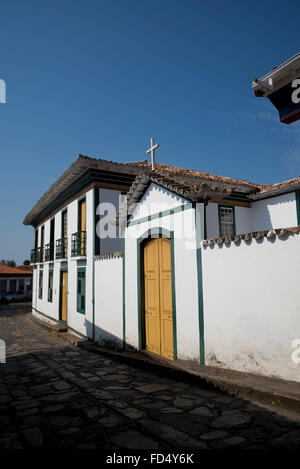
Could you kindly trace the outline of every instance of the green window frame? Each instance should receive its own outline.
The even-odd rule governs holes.
[[[85,314],[86,292],[86,269],[84,268],[78,268],[77,273],[77,312],[82,313],[80,314]]]
[[[53,269],[49,269],[48,286],[48,302],[52,302],[53,300]]]
[[[43,293],[43,270],[40,270],[39,273],[39,299],[42,299]]]
[[[234,206],[222,205],[218,205],[219,227],[219,236],[221,237],[232,236],[236,234],[235,212],[235,208]]]

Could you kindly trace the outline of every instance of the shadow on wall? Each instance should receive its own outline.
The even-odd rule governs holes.
[[[132,351],[137,351],[139,350],[123,341],[123,339],[112,333],[104,329],[97,325],[94,326],[95,341],[98,345],[102,347],[110,350],[119,351],[125,351],[123,350]],[[92,340],[93,334],[93,325],[90,321],[86,320],[86,324],[87,332],[87,337]]]
[[[286,214],[290,213],[289,212],[288,205],[292,205],[291,207],[291,211],[294,210],[293,205],[295,201],[295,197],[293,193],[291,194],[287,194],[269,199],[258,201],[252,204],[251,215],[251,230],[254,231],[265,230],[269,230],[275,228],[282,228],[286,226],[294,226],[297,224],[290,220],[290,216],[288,216],[289,220],[285,220]],[[278,223],[275,221],[278,220]]]

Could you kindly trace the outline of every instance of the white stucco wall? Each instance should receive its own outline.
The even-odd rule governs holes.
[[[265,238],[261,243],[254,240],[248,246],[243,240],[239,246],[233,243],[228,247],[207,247],[202,249],[203,279],[205,347],[206,364],[279,377],[296,381],[300,381],[299,365],[293,364],[291,356],[293,351],[292,341],[300,336],[300,302],[299,289],[300,267],[300,235],[295,234],[284,240],[276,238],[273,243]]]
[[[113,343],[118,346],[122,345],[123,339],[123,257],[114,257],[106,259],[95,259],[95,340],[101,345],[106,345],[111,346]]]
[[[208,203],[205,209],[206,211],[206,228],[207,238],[214,238],[219,236],[219,227],[218,208],[218,204],[212,203]]]
[[[153,183],[152,183],[139,202],[136,206],[131,213],[130,221],[148,216],[152,214],[175,208],[181,205],[189,203],[187,200]]]
[[[277,228],[292,227],[297,226],[296,197],[294,192],[292,193],[284,194],[279,196],[255,202],[251,204],[251,231],[268,230],[272,228],[276,229]]]
[[[219,223],[218,204],[214,203],[208,203],[206,207],[206,220],[207,238],[214,238],[220,236],[219,229]],[[235,212],[235,222],[236,234],[242,234],[251,231],[251,208],[235,206],[234,208]]]
[[[296,200],[294,191],[293,193],[286,194],[258,201],[251,204],[251,208],[245,207],[235,206],[235,214],[236,234],[243,234],[254,231],[260,231],[272,229],[297,226]],[[214,203],[208,203],[206,209],[207,238],[214,238],[220,236],[219,231],[219,227],[218,204]]]
[[[93,251],[93,228],[94,218],[93,189],[85,193],[86,199],[86,220],[87,242],[87,254],[86,258],[71,258],[71,235],[78,231],[78,199],[75,200],[62,209],[68,211],[68,260],[63,260],[55,259],[54,262],[41,264],[37,265],[36,271],[33,282],[33,300],[32,305],[35,311],[41,312],[53,319],[59,320],[60,288],[60,273],[62,268],[68,269],[68,307],[67,314],[69,327],[86,336],[92,337],[92,305]],[[77,271],[78,267],[86,267],[86,309],[85,314],[77,313]],[[61,239],[61,230],[62,210],[55,215],[55,240]],[[53,268],[54,275],[53,282],[53,302],[48,302],[48,277],[50,268]],[[38,290],[39,272],[41,268],[44,272],[43,279],[43,295],[42,299],[38,299]],[[44,223],[45,229],[45,244],[50,241],[50,219]],[[40,239],[41,226],[39,227],[39,243]]]
[[[174,231],[174,253],[175,275],[176,307],[177,353],[178,358],[185,359],[199,360],[199,338],[197,269],[195,245],[195,219],[194,210],[191,208],[180,212],[128,227],[126,231],[125,250],[125,268],[126,290],[125,300],[126,314],[126,342],[137,349],[139,344],[138,323],[138,301],[137,252],[137,241],[148,229],[160,227],[170,231]],[[152,203],[159,196],[164,202],[161,212],[187,203],[185,199],[178,197],[166,190],[152,185],[145,194],[131,221],[160,212],[159,207]]]

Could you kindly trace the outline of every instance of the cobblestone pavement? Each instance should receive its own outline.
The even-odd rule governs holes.
[[[91,448],[112,449],[123,448],[176,450],[186,448],[200,449],[205,448],[275,448],[279,447],[300,448],[300,425],[285,419],[241,399],[230,396],[218,390],[157,376],[153,373],[145,372],[101,355],[68,345],[65,341],[44,329],[32,321],[31,314],[16,312],[14,308],[1,306],[0,311],[0,336],[7,344],[7,364],[0,364],[0,448],[54,447],[73,448]]]

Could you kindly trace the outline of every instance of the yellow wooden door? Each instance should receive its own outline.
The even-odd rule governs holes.
[[[160,309],[159,300],[159,266],[158,262],[159,252],[158,240],[151,240],[145,247],[144,252],[144,264],[145,286],[145,318],[146,340],[146,349],[156,354],[160,354],[160,314],[159,307]]]
[[[170,240],[162,238],[158,238],[150,241],[144,248],[144,266],[145,288],[145,315],[146,349],[152,352],[170,359],[174,359],[173,350],[173,323],[172,300],[172,286],[171,255]]]
[[[160,290],[160,306],[161,350],[161,355],[169,359],[174,359],[173,350],[173,322],[172,299],[172,277],[171,252],[170,239],[160,238],[159,241],[159,248]]]
[[[67,322],[67,304],[68,284],[68,272],[63,270],[61,280],[62,280],[61,291],[62,296],[61,301],[61,311],[62,321]]]

